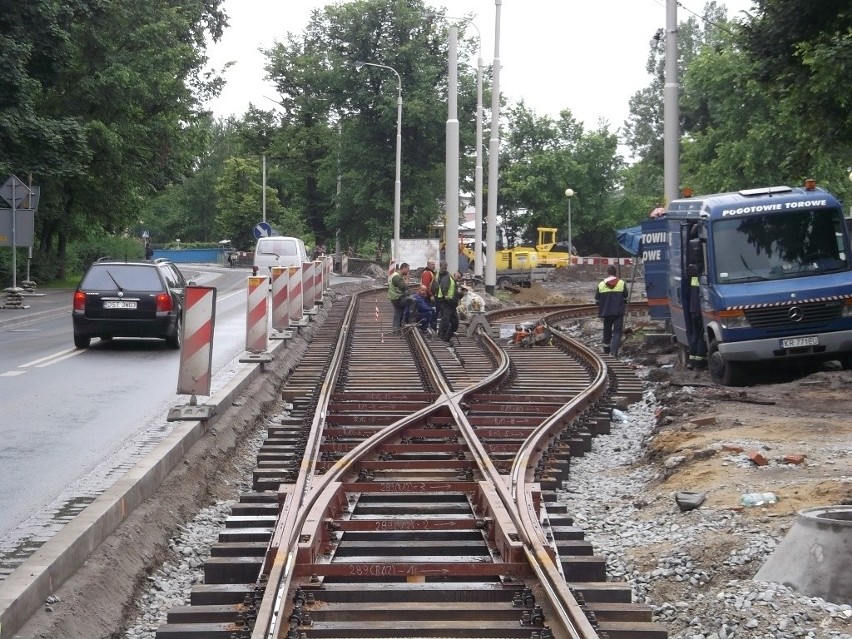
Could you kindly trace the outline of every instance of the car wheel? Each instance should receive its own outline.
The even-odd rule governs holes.
[[[84,349],[89,347],[91,342],[91,337],[87,336],[82,336],[75,333],[74,336],[74,341],[75,347],[80,349]]]
[[[715,383],[727,386],[740,386],[744,385],[744,381],[742,371],[743,365],[739,363],[723,360],[719,351],[717,341],[715,338],[710,341],[708,352],[708,366],[711,380]]]
[[[181,348],[182,332],[182,324],[180,314],[176,319],[174,332],[170,335],[166,337],[166,343],[169,348],[177,350]]]

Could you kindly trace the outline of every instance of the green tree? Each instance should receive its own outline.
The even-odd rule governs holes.
[[[562,110],[559,120],[537,115],[521,102],[508,110],[508,126],[504,143],[505,151],[501,159],[500,200],[509,230],[516,234],[525,229],[522,239],[527,244],[535,243],[537,226],[559,227],[562,239],[567,239],[567,202],[564,192],[570,187],[577,193],[572,200],[572,208],[577,214],[572,217],[572,242],[586,252],[597,252],[612,239],[610,233],[618,225],[609,214],[611,193],[614,189],[623,161],[617,153],[617,136],[605,126],[587,133],[568,110]]]
[[[79,120],[64,113],[51,111],[49,107],[50,94],[49,90],[53,77],[61,73],[67,56],[71,54],[68,14],[74,12],[79,3],[56,3],[45,0],[33,0],[29,2],[0,2],[0,64],[3,72],[0,76],[0,175],[14,173],[59,176],[76,174],[82,171],[85,152],[83,128]]]
[[[67,161],[56,163],[66,170],[35,172],[32,180],[43,188],[38,219],[39,259],[46,263],[56,262],[61,276],[68,238],[100,233],[119,233],[137,227],[146,199],[188,173],[204,144],[208,125],[199,105],[221,87],[218,78],[202,74],[208,37],[218,40],[227,21],[220,8],[222,0],[191,0],[175,4],[134,0],[119,3],[94,0],[71,2],[38,2],[36,7],[51,19],[34,25],[36,41],[58,39],[58,52],[30,57],[30,77],[38,82],[34,110],[45,121],[74,123],[79,130],[83,148],[55,146]]]
[[[360,0],[328,6],[314,13],[304,35],[289,35],[287,41],[270,50],[267,70],[278,90],[286,124],[273,144],[293,170],[300,186],[299,207],[318,240],[326,239],[340,228],[346,241],[351,243],[392,232],[395,171],[397,77],[391,70],[365,66],[358,72],[354,62],[363,61],[390,66],[401,75],[403,110],[402,118],[401,215],[402,236],[421,235],[441,214],[444,177],[444,130],[446,118],[446,23],[442,16],[428,16],[422,0]],[[474,127],[475,95],[473,75],[460,64],[459,114],[462,121],[462,144],[466,155],[470,155]],[[338,172],[343,177],[340,198],[335,197]],[[470,53],[470,43],[463,41],[461,51]]]
[[[682,137],[681,182],[699,192],[717,192],[771,184],[799,185],[810,176],[846,200],[852,193],[846,174],[852,145],[852,122],[848,78],[852,64],[852,25],[848,3],[834,0],[816,4],[801,0],[759,0],[755,14],[738,23],[726,22],[718,6],[707,4],[702,37],[692,39],[695,46],[681,66],[681,125]],[[653,187],[662,185],[662,135],[661,86],[662,42],[654,42],[651,49],[658,73],[650,87],[632,98],[627,142],[640,160],[625,173],[625,196],[653,198]]]
[[[235,247],[246,250],[254,244],[252,229],[260,219],[262,204],[262,173],[260,162],[255,158],[232,157],[226,160],[223,173],[219,179],[216,188],[218,211],[216,219],[216,227],[221,236],[232,241]],[[267,186],[267,220],[276,231],[282,234],[300,237],[310,242],[311,238],[302,220],[296,211],[284,207],[277,196],[275,189]]]
[[[624,173],[624,196],[645,203],[660,202],[663,196],[663,162],[664,158],[663,135],[663,90],[665,82],[665,32],[660,28],[650,42],[650,48],[646,69],[651,77],[649,86],[639,91],[629,99],[630,114],[624,125],[624,140],[632,155],[637,161]],[[715,50],[728,46],[732,26],[727,20],[725,6],[713,1],[706,3],[701,19],[694,16],[678,23],[678,81],[682,83],[686,72],[702,50]],[[680,126],[685,134],[707,120],[709,104],[702,104],[684,86],[681,91]]]

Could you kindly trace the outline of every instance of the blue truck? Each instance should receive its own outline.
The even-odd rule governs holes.
[[[803,188],[779,186],[684,198],[672,201],[661,218],[642,223],[642,254],[645,265],[647,295],[652,317],[669,320],[676,341],[685,357],[695,324],[690,321],[690,298],[700,298],[701,325],[711,380],[724,385],[747,385],[749,365],[809,360],[839,360],[846,369],[852,367],[852,256],[850,240],[840,201],[809,179]],[[698,296],[690,295],[692,284],[698,286]]]

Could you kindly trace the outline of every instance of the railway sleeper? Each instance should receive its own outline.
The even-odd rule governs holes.
[[[326,580],[318,589],[315,583],[304,585],[305,590],[298,590],[294,599],[304,604],[295,616],[300,622],[292,627],[299,632],[291,636],[320,637],[472,637],[531,638],[533,631],[546,633],[544,612],[534,605],[534,599],[516,604],[519,594],[517,581],[507,586],[502,581],[400,582],[344,583]]]
[[[250,637],[248,626],[244,624],[230,623],[200,623],[166,624],[159,627],[156,633],[156,639],[241,639]]]

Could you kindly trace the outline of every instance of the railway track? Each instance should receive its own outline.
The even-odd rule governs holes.
[[[172,609],[157,639],[221,638],[475,637],[605,639],[667,637],[665,628],[651,621],[650,607],[632,603],[629,585],[607,581],[605,564],[572,520],[568,507],[558,499],[557,489],[568,477],[571,459],[590,451],[594,435],[609,432],[609,415],[615,402],[640,399],[642,387],[627,369],[554,331],[554,346],[506,349],[480,330],[455,337],[451,346],[423,338],[416,330],[390,336],[376,317],[392,315],[383,290],[346,298],[332,307],[299,367],[283,386],[281,411],[271,419],[254,474],[253,491],[240,497],[205,566],[205,581],[192,590],[191,605]],[[554,327],[589,314],[589,307],[548,308],[547,322]],[[542,309],[515,309],[495,312],[494,321],[518,321],[526,317],[541,318]]]

